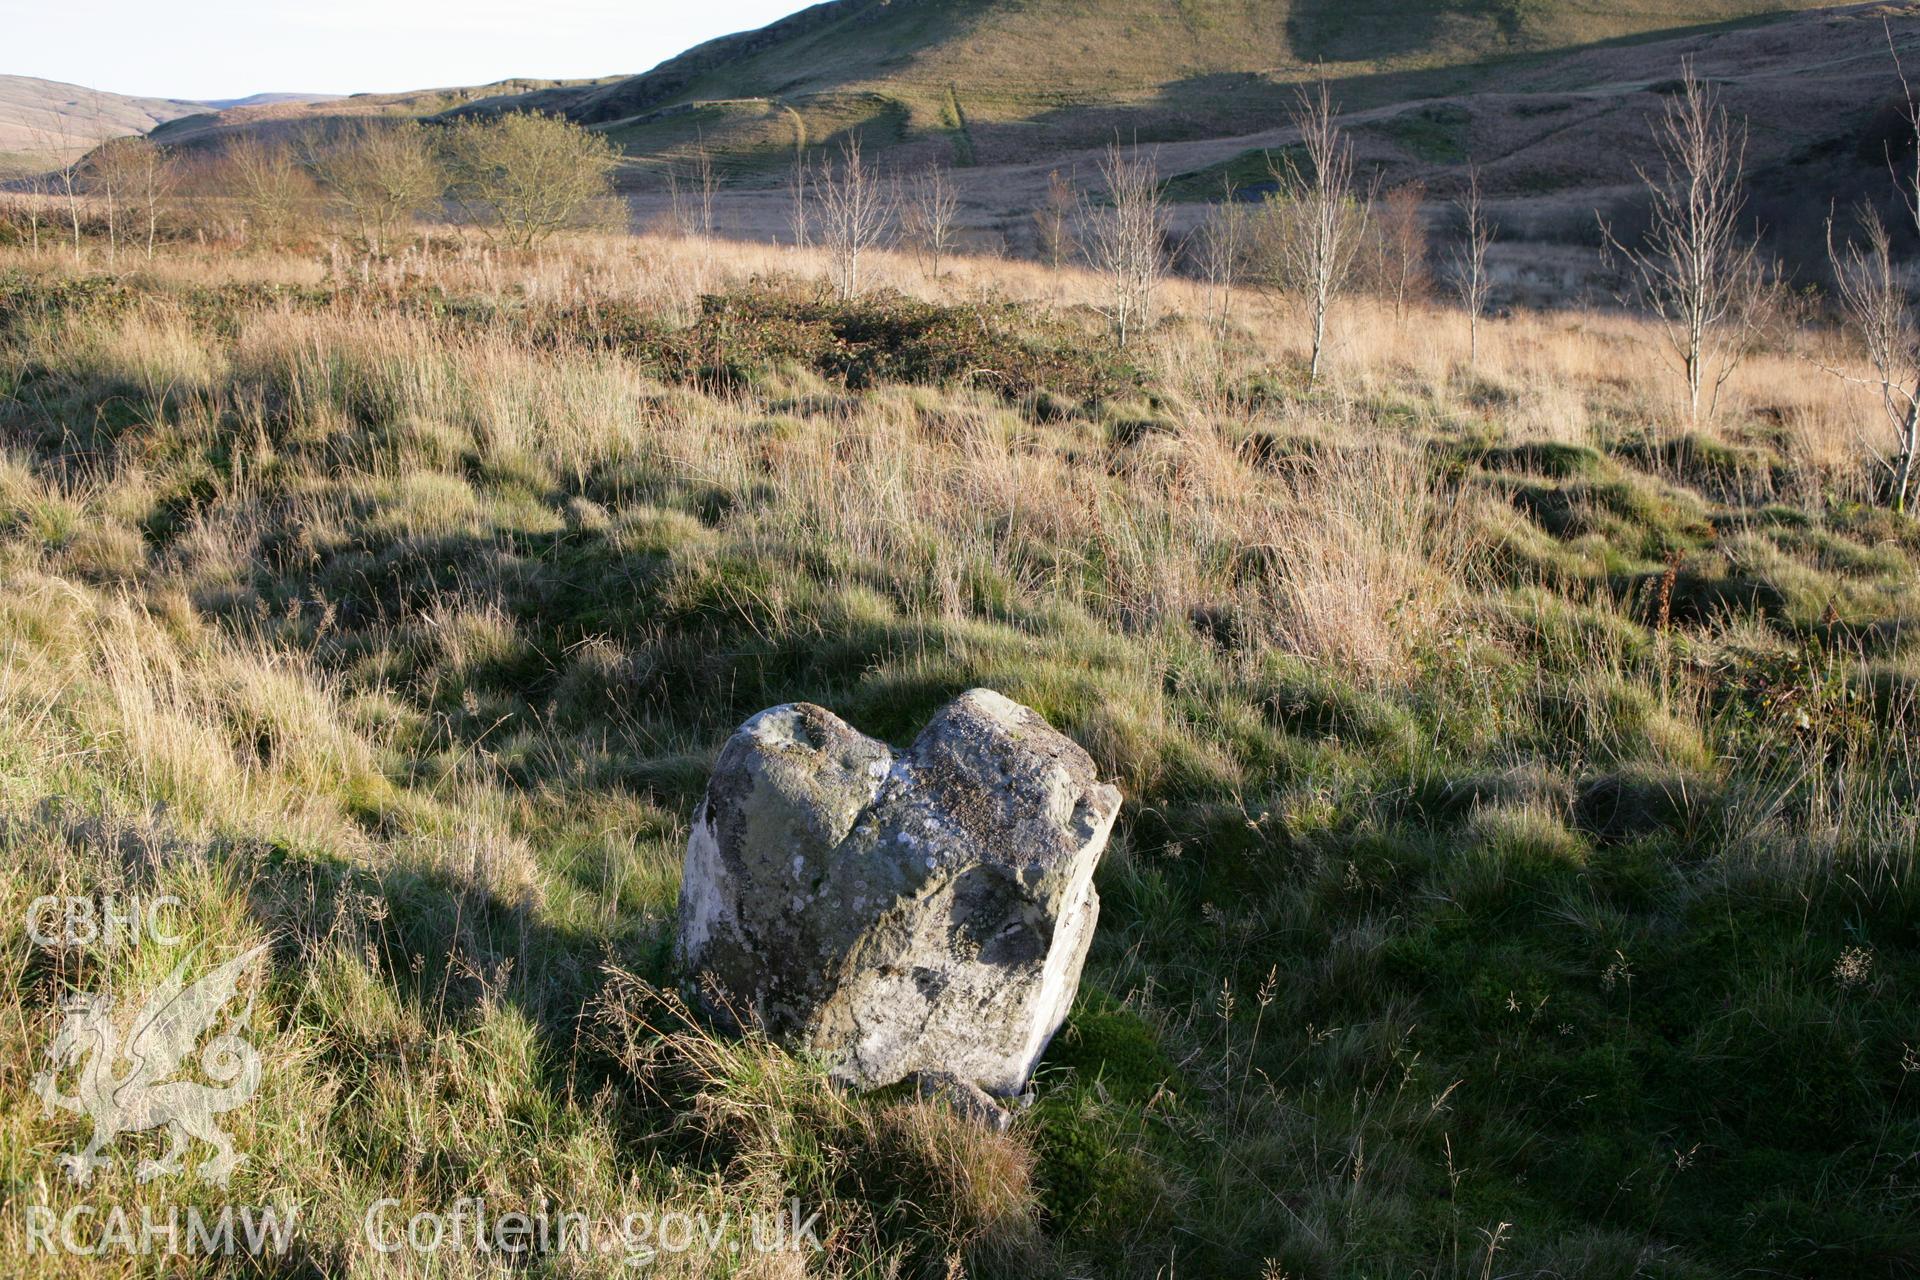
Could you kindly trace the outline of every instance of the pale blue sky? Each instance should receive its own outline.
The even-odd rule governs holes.
[[[277,91],[350,93],[479,84],[510,77],[574,78],[640,72],[706,38],[757,27],[804,6],[805,0],[356,0],[175,0],[0,0],[0,73],[38,76],[126,94],[204,99]]]

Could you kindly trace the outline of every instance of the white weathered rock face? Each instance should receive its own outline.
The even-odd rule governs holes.
[[[1019,1093],[1071,1005],[1098,913],[1093,874],[1120,805],[1119,791],[1099,781],[1092,758],[1035,712],[989,690],[973,690],[944,707],[902,756],[810,703],[763,711],[740,728],[724,748],[692,827],[680,900],[679,952],[689,984],[708,1010],[724,1024],[753,1024],[828,1059],[836,1078],[855,1087],[878,1087],[914,1076],[951,1078],[1003,1097]]]

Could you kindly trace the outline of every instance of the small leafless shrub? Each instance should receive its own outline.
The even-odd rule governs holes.
[[[1162,201],[1155,159],[1151,153],[1142,153],[1137,146],[1125,149],[1117,142],[1108,146],[1100,170],[1108,194],[1104,203],[1087,202],[1085,248],[1092,265],[1106,278],[1109,292],[1104,310],[1123,349],[1138,330],[1151,323],[1156,293],[1166,267],[1167,214]]]
[[[675,229],[681,234],[711,238],[715,228],[715,204],[721,182],[710,151],[702,141],[685,165],[670,165],[668,169],[669,195]]]
[[[1463,222],[1463,237],[1454,247],[1452,255],[1452,286],[1469,320],[1470,365],[1478,365],[1480,324],[1485,312],[1491,284],[1487,269],[1487,253],[1497,230],[1485,211],[1478,166],[1469,165],[1467,190],[1458,203]]]
[[[230,141],[224,148],[214,179],[220,191],[237,203],[245,222],[244,239],[266,246],[279,246],[297,237],[308,227],[319,195],[314,180],[287,141],[256,136],[241,136]]]
[[[938,277],[943,261],[953,250],[959,211],[958,193],[947,170],[936,163],[915,176],[907,187],[902,204],[902,231],[926,263],[930,273]]]
[[[789,208],[788,213],[791,241],[794,247],[805,249],[811,242],[811,222],[809,206],[811,167],[804,151],[798,151],[789,172]]]
[[[1207,316],[1216,333],[1223,332],[1230,317],[1234,291],[1245,274],[1251,241],[1247,208],[1230,181],[1223,182],[1223,199],[1210,209],[1199,231],[1196,248],[1199,271],[1207,289]]]
[[[1388,189],[1374,207],[1367,266],[1368,283],[1375,294],[1392,300],[1396,320],[1404,320],[1409,305],[1424,300],[1432,289],[1428,227],[1425,212],[1426,187],[1417,180]]]
[[[1905,511],[1916,452],[1920,447],[1920,330],[1916,326],[1906,275],[1894,260],[1889,228],[1869,205],[1859,212],[1861,239],[1837,242],[1830,220],[1828,238],[1836,301],[1848,324],[1865,348],[1872,377],[1863,379],[1833,367],[1829,371],[1849,381],[1872,386],[1891,434],[1883,442],[1878,433],[1863,433],[1864,448],[1889,484],[1889,503],[1897,511]]]
[[[1055,269],[1074,256],[1078,249],[1073,230],[1079,202],[1071,182],[1056,169],[1049,173],[1047,194],[1043,202],[1033,215],[1037,245],[1041,259]]]
[[[1840,312],[1864,346],[1873,375],[1865,380],[1831,367],[1827,371],[1853,383],[1865,383],[1875,390],[1891,437],[1862,432],[1865,449],[1888,485],[1890,506],[1904,513],[1920,442],[1920,331],[1907,275],[1895,262],[1890,230],[1875,208],[1863,204],[1858,216],[1862,240],[1837,243],[1831,216],[1826,227],[1828,252]],[[1920,150],[1916,150],[1908,176],[1893,175],[1907,220],[1920,230]],[[1920,144],[1920,109],[1908,84],[1889,26],[1886,37],[1902,90],[1907,127],[1915,141]]]

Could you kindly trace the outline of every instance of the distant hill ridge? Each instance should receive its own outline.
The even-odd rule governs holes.
[[[956,87],[992,98],[1045,103],[1158,88],[1222,72],[1277,74],[1289,79],[1364,65],[1381,70],[1452,65],[1514,52],[1536,52],[1697,24],[1821,7],[1794,0],[1336,0],[829,0],[759,29],[708,41],[645,72],[562,100],[577,119],[598,124],[684,101],[896,88],[908,95]]]
[[[1515,140],[1488,126],[1504,112],[1533,112],[1535,106],[1482,102],[1510,95],[1523,79],[1529,95],[1566,91],[1608,95],[1608,110],[1630,112],[1638,53],[1609,43],[1664,38],[1663,66],[1696,49],[1750,47],[1726,37],[1797,13],[1802,35],[1831,8],[1878,30],[1877,9],[1791,0],[1107,0],[829,0],[758,29],[707,41],[637,75],[568,82],[517,80],[488,85],[330,99],[267,94],[226,104],[131,99],[121,128],[185,148],[212,147],[239,133],[294,133],[328,117],[451,117],[519,110],[557,112],[603,132],[632,158],[625,184],[644,190],[697,146],[709,150],[729,180],[748,186],[780,175],[799,149],[819,154],[853,134],[900,167],[934,160],[960,167],[1044,165],[1122,136],[1154,145],[1262,135],[1283,124],[1299,84],[1325,77],[1348,113],[1412,103],[1454,103],[1378,127],[1396,137],[1403,162],[1455,163],[1473,149],[1494,160]],[[1179,191],[1219,190],[1219,174],[1202,165]],[[1557,175],[1522,180],[1561,186]]]
[[[0,170],[46,168],[77,157],[109,138],[147,134],[170,123],[194,117],[208,117],[227,110],[266,107],[302,107],[334,101],[339,95],[304,93],[260,93],[233,99],[201,100],[125,95],[62,82],[17,75],[0,75]]]
[[[0,75],[0,168],[23,168],[34,164],[61,163],[112,137],[146,133],[166,121],[207,110],[207,105],[186,100],[122,95],[71,84],[18,75]]]
[[[855,130],[880,147],[912,145],[963,164],[1016,161],[1109,138],[1116,129],[1151,141],[1216,136],[1267,127],[1286,109],[1296,83],[1322,75],[1351,82],[1343,95],[1350,107],[1389,101],[1416,87],[1429,94],[1468,91],[1470,69],[1491,59],[1828,6],[1787,0],[1060,0],[830,0],[762,28],[706,42],[644,73],[596,85],[482,99],[459,111],[545,110],[605,129],[633,154],[672,155],[698,142],[720,151],[736,170],[781,163],[796,145],[815,146]]]

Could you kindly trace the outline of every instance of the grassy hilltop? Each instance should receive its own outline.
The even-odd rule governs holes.
[[[192,947],[274,943],[251,1037],[267,1061],[260,1097],[226,1119],[247,1154],[229,1198],[299,1208],[298,1252],[230,1274],[496,1275],[499,1256],[374,1254],[359,1223],[377,1196],[421,1208],[746,1211],[797,1196],[822,1214],[830,1252],[817,1259],[701,1251],[662,1263],[664,1274],[1330,1277],[1903,1277],[1920,1270],[1920,801],[1916,788],[1920,523],[1881,510],[1854,432],[1876,410],[1800,358],[1853,359],[1818,333],[1780,335],[1731,382],[1714,426],[1682,430],[1652,329],[1615,315],[1525,315],[1489,322],[1473,369],[1457,314],[1352,306],[1321,390],[1302,392],[1296,319],[1247,299],[1217,336],[1184,286],[1148,341],[1123,360],[1084,305],[1098,286],[1078,274],[977,260],[932,281],[901,257],[878,268],[901,293],[834,303],[811,255],[680,241],[593,240],[524,260],[442,244],[399,275],[332,277],[307,257],[174,248],[133,275],[0,250],[0,917],[44,893],[178,894]],[[1086,746],[1127,799],[1099,884],[1106,905],[1079,1002],[1039,1074],[1039,1103],[997,1137],[907,1097],[836,1097],[813,1067],[765,1044],[712,1038],[663,997],[686,821],[731,727],[768,704],[808,698],[899,744],[953,693],[983,683],[1030,704]],[[87,1194],[53,1175],[85,1125],[41,1118],[26,1077],[73,985],[156,981],[178,950],[32,949],[15,933],[0,1025],[0,1240],[17,1245],[23,1204],[224,1202],[206,1187],[133,1184],[134,1138]],[[548,1256],[531,1275],[605,1275],[601,1259]],[[71,1259],[12,1256],[9,1275],[72,1275]],[[149,1272],[109,1256],[87,1273]]]

